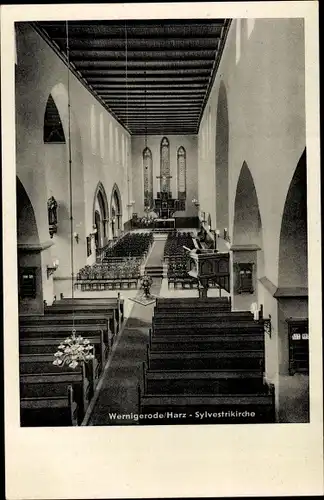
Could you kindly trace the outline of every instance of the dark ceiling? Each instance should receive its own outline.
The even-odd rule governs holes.
[[[198,132],[201,117],[213,80],[223,48],[230,21],[226,19],[203,20],[118,21],[96,21],[42,22],[34,24],[39,33],[57,50],[66,57],[68,32],[69,60],[74,72],[92,92],[132,134],[194,134]]]

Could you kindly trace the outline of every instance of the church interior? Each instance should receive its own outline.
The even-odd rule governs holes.
[[[307,170],[305,110],[304,24],[301,18],[243,19],[127,20],[20,22],[15,24],[16,182],[19,325],[20,424],[28,427],[71,426],[290,423],[309,423],[308,275],[307,252]]]

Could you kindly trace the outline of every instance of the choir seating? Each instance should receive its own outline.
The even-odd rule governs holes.
[[[275,421],[273,388],[264,381],[264,327],[262,319],[254,321],[254,316],[248,311],[230,311],[231,300],[224,297],[201,299],[157,299],[152,326],[149,333],[149,344],[147,350],[147,359],[143,366],[143,388],[139,388],[139,399],[140,411],[143,415],[142,423],[150,424],[243,423],[266,423]],[[159,418],[151,418],[154,412],[158,414]],[[186,418],[177,418],[181,412]]]

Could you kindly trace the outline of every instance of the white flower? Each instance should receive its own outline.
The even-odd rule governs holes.
[[[77,365],[78,367],[78,362],[74,360],[69,364],[69,368],[70,367],[74,369]]]
[[[54,356],[57,357],[62,357],[63,356],[63,352],[62,352],[59,351],[55,353]]]
[[[58,366],[62,364],[62,360],[60,359],[56,359],[53,361],[53,365],[54,365]]]

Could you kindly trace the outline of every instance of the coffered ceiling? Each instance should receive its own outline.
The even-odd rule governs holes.
[[[71,69],[89,89],[132,134],[194,134],[198,132],[201,117],[222,52],[230,22],[228,19],[196,20],[122,21],[92,21],[46,22],[34,23],[34,26],[47,42],[64,58],[68,55]]]

